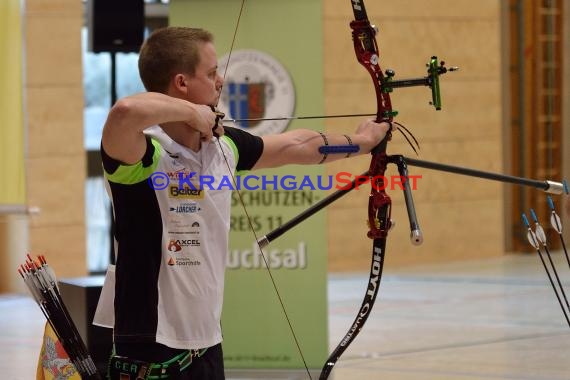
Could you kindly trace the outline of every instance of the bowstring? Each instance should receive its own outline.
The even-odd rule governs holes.
[[[237,194],[242,208],[246,216],[247,221],[263,260],[265,266],[273,287],[295,343],[297,349],[310,380],[313,380],[307,364],[298,339],[293,327],[291,320],[286,310],[285,304],[281,295],[278,289],[276,281],[271,270],[266,256],[261,246],[256,232],[253,225],[252,219],[246,207],[241,193],[237,185],[237,181],[233,171],[230,166],[228,159],[221,144],[220,137],[217,138],[218,146],[224,159],[227,168],[234,186],[234,190]],[[235,43],[238,29],[245,4],[245,0],[242,0],[234,31],[227,62],[224,71],[222,83],[222,87],[220,87],[220,93],[216,102],[216,109],[221,97],[223,86],[227,73]]]

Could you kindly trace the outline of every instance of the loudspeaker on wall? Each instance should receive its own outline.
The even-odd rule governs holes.
[[[88,0],[87,5],[88,27],[89,43],[88,50],[96,53],[101,52],[138,52],[143,41],[145,20],[144,5],[144,0]]]

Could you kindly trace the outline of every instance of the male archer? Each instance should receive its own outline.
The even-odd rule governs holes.
[[[94,321],[114,329],[114,354],[109,367],[112,380],[127,375],[145,377],[168,373],[170,379],[224,379],[222,347],[221,317],[225,266],[228,247],[231,189],[187,191],[182,198],[176,188],[157,189],[152,186],[154,173],[192,173],[211,176],[218,181],[232,172],[277,167],[289,164],[309,165],[329,162],[346,156],[319,153],[319,147],[326,145],[357,145],[361,148],[355,155],[368,153],[385,138],[389,124],[363,121],[352,135],[325,134],[310,130],[300,129],[276,135],[257,137],[239,129],[221,126],[213,110],[219,98],[223,80],[218,73],[216,52],[211,34],[205,30],[181,27],[168,27],[154,32],[142,45],[139,60],[139,73],[147,92],[126,97],[117,101],[110,111],[103,130],[101,153],[104,171],[112,199],[115,226],[116,252],[115,284],[107,280],[103,293],[114,290],[114,305],[111,322]],[[200,213],[177,214],[168,211],[189,199],[199,204]],[[178,258],[191,258],[192,265],[172,266],[172,249]],[[199,239],[188,234],[188,225],[199,229]],[[100,310],[111,310],[111,305],[99,304]]]

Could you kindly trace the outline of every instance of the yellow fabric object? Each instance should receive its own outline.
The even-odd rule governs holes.
[[[81,380],[81,377],[71,362],[61,343],[50,325],[46,322],[44,333],[43,342],[38,361],[36,380]]]
[[[24,145],[23,98],[23,82],[22,78],[23,64],[22,54],[23,44],[21,0],[0,0],[0,7],[0,179],[0,205],[23,205],[25,201]]]

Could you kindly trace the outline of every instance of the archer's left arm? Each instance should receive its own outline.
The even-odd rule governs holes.
[[[355,133],[349,135],[320,133],[312,130],[300,129],[276,135],[263,136],[264,147],[262,154],[253,169],[272,168],[290,164],[297,164],[308,165],[322,163],[326,163],[340,159],[345,158],[347,154],[328,154],[323,162],[324,155],[319,152],[319,147],[326,145],[359,145],[360,151],[349,156],[354,156],[369,153],[384,138],[389,127],[387,123],[376,123],[372,121],[365,121],[360,124]]]

